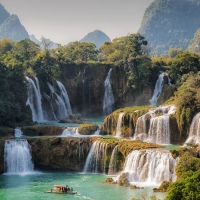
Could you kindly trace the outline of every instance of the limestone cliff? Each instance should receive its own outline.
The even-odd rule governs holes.
[[[85,161],[89,151],[92,144],[92,138],[75,138],[69,137],[65,138],[55,137],[47,137],[43,138],[29,138],[28,141],[31,146],[32,152],[32,157],[35,167],[35,168],[44,169],[58,169],[67,170],[78,171],[82,171],[85,163]]]

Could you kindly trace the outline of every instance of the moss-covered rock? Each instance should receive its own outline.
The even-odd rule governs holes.
[[[94,124],[81,124],[78,128],[78,130],[79,134],[84,135],[90,135],[94,134],[97,129],[98,129],[98,125]]]
[[[24,135],[29,136],[50,136],[61,135],[62,131],[63,133],[63,128],[58,126],[24,126],[26,127],[22,127],[22,129],[21,129]]]
[[[92,138],[80,138],[68,137],[64,138],[52,137],[43,137],[41,138],[31,138],[27,139],[30,145],[31,145],[32,153],[32,157],[34,164],[36,168],[54,169],[78,171],[82,171],[88,154],[93,141]]]

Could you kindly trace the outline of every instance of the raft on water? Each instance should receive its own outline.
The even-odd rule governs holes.
[[[67,194],[75,194],[78,192],[73,191],[73,188],[70,189],[67,184],[66,186],[63,185],[53,185],[55,186],[51,189],[44,192],[48,193],[52,193]]]

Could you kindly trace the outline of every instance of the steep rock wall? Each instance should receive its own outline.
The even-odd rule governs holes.
[[[27,139],[30,145],[31,145],[32,153],[32,157],[35,167],[36,168],[67,170],[78,171],[82,171],[85,163],[85,161],[89,151],[92,144],[92,138],[76,138],[68,137],[64,138],[56,137],[52,137],[50,138],[46,137],[44,138],[31,138]]]

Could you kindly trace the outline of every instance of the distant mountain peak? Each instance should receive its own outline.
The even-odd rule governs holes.
[[[10,15],[1,3],[0,4],[0,26],[9,16],[10,18]]]
[[[5,38],[9,38],[15,41],[17,41],[21,40],[25,38],[29,38],[28,33],[25,28],[21,23],[17,15],[13,14],[7,18],[0,27],[0,39]]]
[[[95,30],[93,31],[88,33],[84,38],[79,41],[82,42],[91,42],[95,44],[97,48],[98,48],[104,44],[104,42],[110,42],[111,40],[105,33],[100,30]]]

